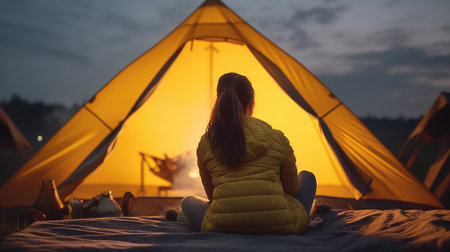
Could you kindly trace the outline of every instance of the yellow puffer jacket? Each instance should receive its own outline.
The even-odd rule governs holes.
[[[204,187],[211,204],[206,213],[202,223],[201,232],[216,232],[283,234],[302,233],[308,228],[309,218],[303,206],[295,197],[298,191],[298,180],[294,154],[289,142],[282,132],[274,129],[266,123],[253,117],[245,117],[243,126],[246,142],[246,151],[243,164],[238,167],[230,169],[219,164],[212,152],[206,135],[202,136],[197,151],[199,169]]]

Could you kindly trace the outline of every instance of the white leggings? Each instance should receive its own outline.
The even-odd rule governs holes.
[[[206,211],[210,205],[210,202],[206,199],[201,197],[195,196],[187,196],[182,199],[181,204],[181,208],[184,213],[189,220],[197,230],[200,230],[203,219]],[[296,196],[296,197],[304,207],[307,213],[309,214],[311,210],[312,204],[314,200],[317,186],[315,176],[311,172],[303,171],[298,174],[299,182],[299,191]]]

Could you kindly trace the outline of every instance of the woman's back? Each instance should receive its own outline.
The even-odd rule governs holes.
[[[202,225],[202,231],[215,231],[239,233],[278,233],[282,234],[295,233],[301,233],[307,228],[309,216],[299,201],[294,198],[298,190],[297,170],[295,164],[295,157],[287,139],[280,131],[272,129],[270,125],[258,119],[246,116],[243,120],[242,126],[245,138],[245,153],[241,164],[234,167],[229,167],[221,164],[212,150],[206,133],[202,138],[197,151],[199,168],[206,192],[212,202],[205,215]]]
[[[251,117],[254,106],[254,91],[252,85],[246,77],[235,73],[227,73],[220,77],[217,88],[217,97],[206,132],[201,139],[197,151],[199,171],[209,201],[193,196],[186,196],[181,203],[183,212],[195,227],[204,231],[217,231],[221,232],[283,234],[302,233],[307,229],[309,221],[308,213],[315,195],[316,185],[314,174],[303,172],[298,175],[293,151],[287,139],[281,131],[273,130],[271,126],[261,120]],[[303,190],[298,189],[301,180],[301,186]]]

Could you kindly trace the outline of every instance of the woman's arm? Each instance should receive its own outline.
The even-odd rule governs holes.
[[[203,161],[205,156],[208,151],[208,145],[205,139],[205,136],[202,136],[197,149],[197,163],[199,170],[199,172],[205,192],[209,200],[212,201],[213,197],[213,193],[214,187],[211,176],[208,170],[204,166]]]
[[[298,175],[297,174],[296,159],[292,148],[290,145],[288,140],[283,135],[284,139],[284,144],[287,151],[286,153],[287,155],[283,161],[280,167],[280,179],[283,186],[284,192],[295,197],[297,195],[299,187]]]
[[[212,201],[213,197],[213,192],[214,186],[212,182],[212,179],[207,169],[204,168],[200,161],[198,161],[199,172],[202,182],[204,189],[208,199],[211,201]]]

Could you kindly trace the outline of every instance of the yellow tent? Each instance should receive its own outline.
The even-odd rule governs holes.
[[[25,137],[13,121],[8,115],[4,109],[0,105],[0,167],[2,175],[0,178],[0,185],[7,181],[9,177],[15,172],[33,155],[34,151],[32,147]]]
[[[416,179],[405,168],[333,94],[301,64],[263,36],[218,0],[207,0],[171,33],[125,68],[79,110],[53,138],[0,189],[1,206],[31,205],[37,195],[42,177],[54,178],[63,199],[71,196],[82,197],[97,194],[101,185],[120,195],[124,189],[137,193],[143,176],[145,185],[167,186],[168,182],[148,173],[141,175],[140,164],[140,152],[161,156],[165,155],[172,156],[191,151],[195,152],[200,136],[204,133],[215,96],[216,83],[221,75],[228,72],[236,72],[247,76],[254,86],[256,103],[254,116],[268,122],[275,128],[282,130],[290,140],[298,160],[299,170],[308,170],[315,173],[318,181],[318,195],[359,199],[388,199],[419,203],[442,207],[439,201]]]
[[[33,153],[33,148],[19,129],[1,106],[0,108],[0,147],[5,147],[3,146],[9,147],[17,151],[17,154],[20,159],[24,161],[31,157]]]
[[[398,156],[399,158],[412,173],[430,189],[433,193],[447,208],[450,207],[450,103],[450,93],[446,92],[441,92],[431,107],[421,120],[405,142]]]

